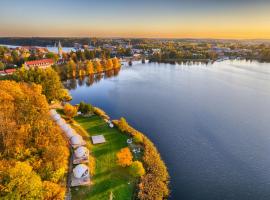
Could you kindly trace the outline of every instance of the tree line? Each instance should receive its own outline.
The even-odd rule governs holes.
[[[69,60],[66,64],[53,66],[55,67],[54,68],[58,73],[62,80],[63,79],[67,79],[92,75],[108,71],[115,70],[119,69],[121,66],[119,59],[115,57],[115,58],[104,59],[102,60],[97,59],[91,60],[87,60],[83,62],[76,62],[72,59]]]

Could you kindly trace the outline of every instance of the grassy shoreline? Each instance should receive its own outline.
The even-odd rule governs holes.
[[[91,180],[92,184],[89,186],[80,187],[76,188],[72,188],[72,199],[87,199],[92,200],[109,199],[111,191],[115,199],[124,200],[129,199],[133,199],[134,194],[136,186],[138,180],[130,175],[127,169],[121,167],[116,164],[116,154],[120,149],[128,146],[126,140],[130,137],[118,131],[118,128],[110,128],[108,125],[100,116],[94,115],[95,116],[88,117],[78,116],[74,118],[75,123],[73,125],[77,124],[82,128],[88,133],[88,137],[84,139],[90,142],[90,136],[96,135],[103,134],[106,140],[106,143],[97,145],[91,145],[91,153],[95,159],[95,174],[91,176]]]

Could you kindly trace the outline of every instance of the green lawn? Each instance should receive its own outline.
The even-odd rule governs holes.
[[[107,142],[103,144],[94,145],[92,148],[92,153],[96,160],[96,164],[95,175],[91,177],[92,184],[89,186],[84,186],[72,189],[72,199],[106,200],[109,199],[110,193],[112,191],[115,200],[129,200],[133,199],[134,192],[136,183],[136,179],[129,175],[128,170],[121,167],[117,166],[116,161],[116,153],[122,148],[127,147],[126,141],[128,138],[128,136],[123,134],[116,128],[109,128],[108,124],[103,121],[100,117],[95,115],[91,117],[75,117],[75,121],[89,133],[89,136],[103,134]]]

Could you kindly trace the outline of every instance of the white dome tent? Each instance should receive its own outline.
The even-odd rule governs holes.
[[[57,121],[61,119],[61,116],[58,114],[57,114],[53,116],[53,118],[56,122]]]
[[[56,123],[60,126],[64,125],[65,123],[66,125],[65,119],[64,121],[61,117],[61,119],[59,119]]]
[[[84,177],[88,177],[89,175],[89,171],[88,167],[84,164],[80,164],[78,165],[73,169],[73,173],[74,177],[79,179]]]
[[[73,130],[70,126],[69,128],[66,132],[65,130],[65,133],[68,138],[71,138],[77,134],[74,129]]]
[[[50,116],[52,117],[56,115],[57,114],[56,110],[52,109],[50,111]]]
[[[77,148],[74,153],[77,158],[81,158],[89,155],[89,152],[87,148],[83,146],[81,146]]]
[[[82,141],[83,141],[81,136],[77,134],[75,134],[75,135],[71,137],[71,144],[74,145],[78,145],[82,143]]]
[[[78,147],[87,144],[85,142],[80,135],[76,134],[72,137],[71,136],[70,142],[73,148],[77,148]]]
[[[66,132],[71,128],[68,124],[64,124],[59,127],[65,132]]]

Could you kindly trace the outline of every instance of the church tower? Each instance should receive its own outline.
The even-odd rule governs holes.
[[[60,42],[59,40],[58,47],[58,54],[61,59],[62,59],[62,47]]]

